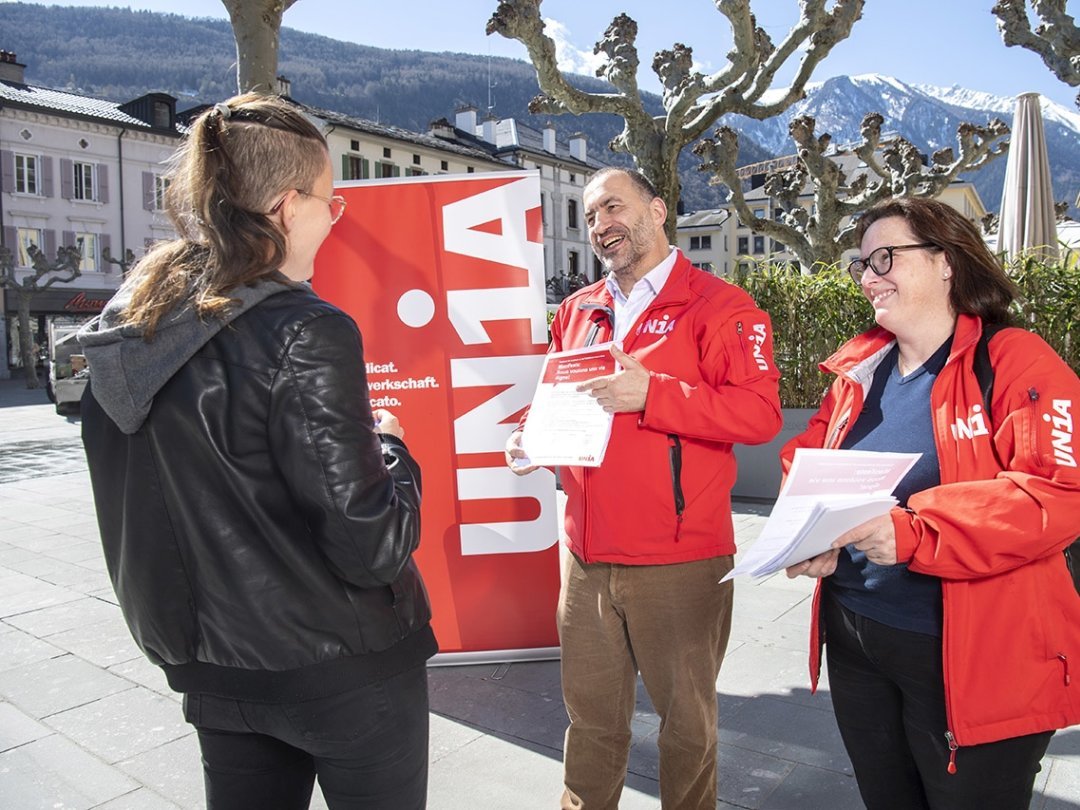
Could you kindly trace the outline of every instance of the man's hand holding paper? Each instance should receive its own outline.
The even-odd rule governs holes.
[[[650,373],[641,363],[631,356],[623,352],[617,344],[610,344],[610,353],[622,370],[584,382],[578,386],[577,391],[587,393],[596,399],[606,413],[638,412],[644,410],[650,378]]]
[[[629,356],[614,348],[611,343],[546,354],[537,387],[521,436],[521,455],[512,447],[507,448],[508,462],[516,472],[526,472],[520,464],[549,465],[598,466],[602,463],[610,435],[613,415],[616,410],[630,409],[639,397],[643,408],[645,395],[638,393],[642,374],[647,391],[648,372]],[[629,374],[622,371],[616,361],[621,356],[636,366]]]

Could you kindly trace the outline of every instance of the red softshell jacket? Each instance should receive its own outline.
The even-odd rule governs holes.
[[[680,253],[666,284],[629,331],[623,348],[652,372],[644,412],[616,414],[605,458],[600,468],[563,467],[562,481],[567,497],[565,525],[570,549],[583,561],[631,564],[665,564],[699,560],[735,553],[729,494],[737,472],[732,443],[756,444],[767,442],[778,433],[782,424],[769,319],[743,290],[696,268]],[[612,297],[601,280],[565,299],[553,319],[551,352],[612,340]]]
[[[948,729],[959,746],[975,745],[1080,723],[1080,617],[1080,603],[1061,552],[1080,532],[1080,473],[1074,434],[1075,409],[1080,400],[1080,379],[1040,337],[1021,329],[1005,329],[992,338],[988,351],[995,376],[990,426],[972,363],[982,323],[974,316],[960,316],[948,360],[930,392],[935,438],[942,483],[910,497],[907,508],[892,510],[899,561],[908,563],[911,570],[941,578],[944,615],[943,656]],[[781,454],[786,473],[797,447],[838,447],[860,411],[876,366],[893,344],[893,335],[878,327],[848,342],[820,367],[838,376],[806,431],[787,444]],[[819,622],[820,582],[812,615],[810,669],[815,689],[824,639]]]

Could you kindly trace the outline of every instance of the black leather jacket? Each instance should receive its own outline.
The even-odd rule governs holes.
[[[137,431],[126,436],[98,405],[91,386],[83,400],[83,433],[108,569],[123,612],[137,643],[153,662],[162,666],[173,689],[257,700],[299,700],[343,691],[420,664],[435,652],[427,595],[411,556],[419,541],[420,472],[403,442],[374,433],[359,332],[352,319],[301,286],[264,298],[205,343],[155,395],[148,417]]]

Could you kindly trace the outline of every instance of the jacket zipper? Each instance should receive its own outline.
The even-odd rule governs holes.
[[[676,517],[676,523],[675,542],[679,542],[685,504],[681,481],[682,457],[681,439],[675,434],[668,434],[669,444],[669,457]]]
[[[957,751],[959,747],[955,740],[952,730],[946,730],[945,736],[950,753],[947,769],[948,774],[953,774],[957,773],[956,760]]]
[[[590,310],[600,313],[601,317],[594,317],[584,343],[586,347],[593,345],[596,341],[602,326],[605,316],[610,327],[614,322],[614,314],[612,308],[599,304],[590,304],[584,303],[579,305],[579,310],[586,311]],[[588,551],[590,532],[590,524],[589,511],[586,507],[583,511],[583,518],[581,553],[583,562],[591,562]],[[587,492],[589,486],[590,470],[584,469],[582,476],[582,501],[586,504],[590,502]]]
[[[1058,653],[1057,657],[1062,663],[1064,672],[1063,675],[1064,685],[1067,686],[1071,685],[1071,676],[1069,670],[1068,656],[1063,653]]]

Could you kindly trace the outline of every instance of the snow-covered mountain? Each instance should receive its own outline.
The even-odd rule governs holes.
[[[981,124],[998,117],[1011,126],[1016,99],[955,87],[944,88],[927,85],[910,85],[894,78],[877,74],[842,76],[807,85],[807,97],[793,106],[784,114],[765,121],[755,121],[737,115],[731,125],[768,151],[778,155],[791,154],[795,147],[788,134],[788,124],[795,116],[810,115],[816,119],[816,134],[831,133],[834,145],[859,141],[859,126],[866,113],[877,112],[884,116],[883,132],[897,132],[928,154],[947,146],[957,147],[956,130],[962,122]],[[1055,199],[1074,203],[1080,187],[1080,114],[1042,97],[1041,103],[1050,166],[1054,182]],[[1000,157],[980,171],[965,176],[975,184],[988,210],[996,211],[999,207],[1007,157]]]

